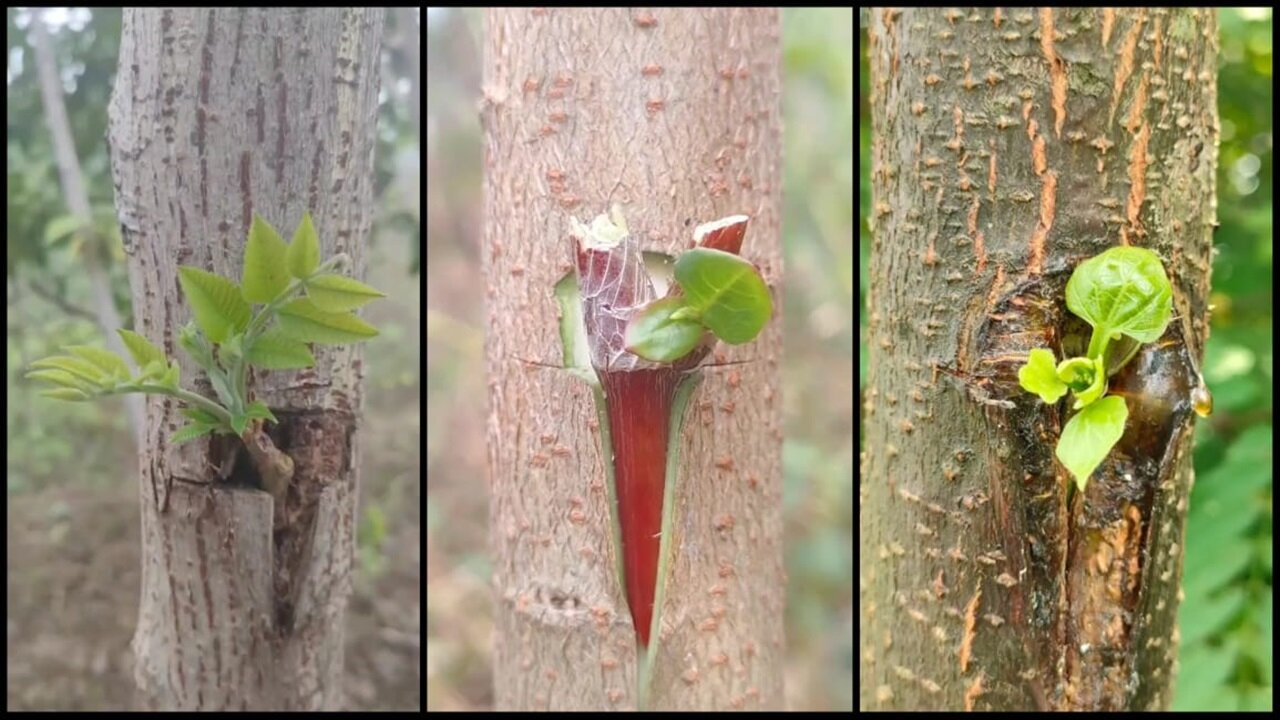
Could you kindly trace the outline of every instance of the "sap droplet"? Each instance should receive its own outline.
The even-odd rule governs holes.
[[[1212,396],[1205,385],[1202,383],[1192,390],[1191,398],[1193,408],[1197,415],[1201,417],[1207,417],[1212,413],[1213,407],[1213,401]]]

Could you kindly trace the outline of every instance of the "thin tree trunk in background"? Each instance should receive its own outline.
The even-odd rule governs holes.
[[[406,73],[410,88],[409,107],[414,126],[415,135],[421,147],[421,83],[420,60],[421,29],[417,18],[420,11],[411,7],[395,9],[396,22],[399,26],[399,46],[405,57]]]
[[[38,11],[31,27],[42,97],[64,197],[71,214],[82,224],[82,257],[94,302],[92,312],[108,347],[121,356],[129,356],[117,332],[123,326],[116,308],[110,280],[103,266],[108,260],[104,257],[108,251],[99,234],[88,229],[93,220],[89,199],[66,112],[58,66],[44,23],[45,11]],[[142,444],[144,421],[143,398],[138,395],[123,396],[136,451]]]
[[[133,284],[138,331],[181,361],[183,386],[211,395],[200,369],[176,348],[175,335],[191,315],[178,290],[177,266],[191,264],[239,281],[245,240],[255,212],[289,238],[305,211],[311,211],[325,258],[342,251],[353,259],[353,275],[360,278],[372,214],[373,159],[383,10],[370,8],[230,9],[126,9],[109,128],[117,202]],[[215,454],[204,439],[173,447],[168,440],[181,421],[173,402],[150,399],[144,462],[141,475],[143,589],[134,646],[140,705],[155,709],[334,710],[342,708],[343,630],[353,553],[359,448],[355,433],[361,403],[359,346],[315,346],[316,367],[306,370],[255,374],[252,388],[281,421],[271,435],[296,463],[282,523],[273,528],[272,496],[257,489],[215,482]]]
[[[497,624],[494,663],[496,706],[501,709],[602,710],[637,706],[637,638],[615,567],[605,467],[592,388],[564,368],[554,286],[574,269],[568,217],[588,220],[618,202],[643,250],[675,254],[689,247],[694,225],[736,213],[752,216],[742,254],[758,264],[781,298],[780,199],[779,17],[777,10],[574,10],[535,8],[489,11],[483,87],[487,144],[486,227],[482,259],[488,299],[486,354],[489,394],[490,515]],[[782,707],[784,576],[782,565],[779,362],[780,328],[776,316],[757,341],[738,347],[720,346],[693,397],[681,437],[670,578],[666,582],[648,705],[663,709],[758,709]]]
[[[1217,153],[1216,16],[1210,9],[871,10],[874,220],[861,488],[861,707],[865,710],[1166,709],[1170,703],[1186,503],[1191,484],[1191,398],[1207,333],[1207,306]],[[1161,342],[1149,344],[1112,380],[1111,391],[1124,396],[1131,414],[1123,436],[1081,495],[1066,504],[1067,473],[1052,455],[1066,413],[1021,391],[1015,373],[1032,347],[1051,347],[1059,359],[1090,330],[1064,308],[1063,286],[1078,262],[1117,244],[1147,247],[1161,255],[1174,288],[1174,318]]]

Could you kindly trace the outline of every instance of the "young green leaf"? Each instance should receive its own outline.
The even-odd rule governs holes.
[[[234,361],[243,357],[243,349],[244,333],[235,333],[228,337],[219,348],[219,356],[222,360],[225,367],[230,367],[229,361]]]
[[[58,369],[40,369],[26,373],[26,378],[34,380],[41,380],[73,389],[88,393],[96,393],[98,389],[79,377],[69,372]]]
[[[352,310],[380,297],[385,297],[384,293],[353,279],[338,275],[324,274],[308,280],[306,284],[307,297],[311,299],[316,307],[325,312],[340,312]]]
[[[217,426],[221,424],[218,418],[208,411],[202,408],[193,406],[182,406],[179,410],[181,414],[197,423],[202,424]]]
[[[97,347],[82,345],[69,346],[64,349],[90,362],[103,371],[105,375],[122,380],[127,379],[130,374],[129,370],[123,359],[114,353]]]
[[[287,251],[287,266],[289,271],[295,278],[304,279],[314,273],[319,263],[320,251],[318,237],[308,210],[304,215],[296,229]]]
[[[212,350],[206,338],[193,323],[187,322],[179,331],[177,339],[178,345],[201,367],[207,370],[213,366]]]
[[[184,426],[175,432],[170,439],[170,443],[176,445],[213,433],[217,428],[217,426],[203,423],[193,423]]]
[[[655,301],[643,308],[626,326],[625,343],[627,350],[641,357],[656,362],[670,363],[687,354],[697,346],[704,333],[704,328],[699,323],[673,318],[674,314],[687,307],[683,298],[675,297]]]
[[[104,371],[96,365],[80,357],[62,356],[47,357],[31,363],[31,369],[52,368],[63,370],[95,384],[107,377]]]
[[[1094,402],[1107,391],[1107,377],[1103,369],[1104,365],[1100,362],[1089,360],[1087,361],[1094,364],[1095,370],[1092,374],[1089,386],[1083,390],[1076,392],[1076,398],[1073,408],[1078,410]]]
[[[152,360],[142,369],[138,377],[139,380],[158,380],[164,377],[167,370],[167,366],[163,360]]]
[[[686,304],[672,312],[670,320],[685,320],[698,323],[701,323],[701,311]]]
[[[249,422],[249,415],[242,413],[237,413],[232,415],[230,424],[233,430],[236,435],[242,435]]]
[[[75,233],[81,229],[85,223],[80,217],[71,214],[57,215],[47,223],[45,230],[44,239],[47,244],[55,244],[60,240]]]
[[[241,286],[244,298],[251,303],[268,303],[287,288],[290,280],[286,260],[288,248],[284,240],[272,226],[255,213],[247,240]]]
[[[1027,362],[1018,370],[1018,376],[1021,387],[1029,392],[1039,395],[1046,404],[1056,403],[1068,390],[1067,386],[1059,377],[1055,369],[1053,352],[1047,349],[1039,348],[1030,351]]]
[[[180,378],[180,367],[177,361],[172,361],[168,369],[160,379],[158,383],[171,389],[178,389]]]
[[[1072,390],[1078,392],[1083,392],[1093,384],[1096,373],[1094,363],[1090,358],[1075,357],[1064,360],[1057,365],[1056,376]]]
[[[288,336],[296,341],[331,344],[339,344],[363,341],[378,335],[378,330],[351,313],[328,313],[318,309],[310,299],[301,298],[284,305],[279,312],[279,322],[281,330]]]
[[[1128,413],[1123,397],[1112,395],[1100,399],[1086,406],[1072,417],[1064,427],[1056,449],[1056,456],[1075,478],[1079,490],[1084,490],[1090,476],[1122,436]]]
[[[195,320],[206,336],[215,343],[222,343],[231,333],[243,331],[249,324],[251,317],[251,307],[246,303],[238,286],[230,280],[194,267],[180,266],[179,271],[179,280],[188,302],[192,308]]]
[[[675,278],[681,287],[688,305],[702,312],[702,323],[720,339],[731,344],[742,344],[755,338],[772,314],[772,301],[766,284],[750,262],[736,255],[718,250],[703,248],[697,248],[681,254],[675,266]]]
[[[246,409],[245,415],[249,419],[268,419],[275,424],[279,422],[264,402],[254,400]]]
[[[39,394],[45,397],[68,401],[85,401],[91,399],[91,396],[78,389],[64,387],[42,390]]]
[[[1171,287],[1159,257],[1149,249],[1123,246],[1112,248],[1081,263],[1073,273],[1066,286],[1066,299],[1069,310],[1094,326],[1094,335],[1106,338],[1120,332],[1142,342],[1154,342],[1163,334],[1171,314]],[[1099,349],[1091,342],[1091,356]]]
[[[222,371],[217,368],[210,368],[205,370],[208,376],[215,393],[224,406],[231,408],[241,401],[233,390],[231,382]]]
[[[255,339],[248,350],[246,358],[250,364],[268,370],[296,369],[313,367],[315,363],[314,357],[306,344],[291,338],[278,329],[273,328]]]
[[[147,367],[149,363],[155,361],[166,362],[166,357],[163,351],[141,335],[128,329],[118,329],[117,332],[137,365],[140,369]]]
[[[1102,370],[1103,364],[1090,358],[1076,357],[1067,359],[1058,365],[1056,374],[1076,395],[1076,401],[1073,405],[1074,409],[1079,409],[1093,402],[1104,394],[1107,388],[1106,375]]]

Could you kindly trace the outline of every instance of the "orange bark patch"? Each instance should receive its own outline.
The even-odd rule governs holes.
[[[1051,103],[1055,117],[1055,136],[1060,137],[1066,113],[1067,79],[1065,65],[1061,58],[1057,56],[1054,45],[1055,35],[1052,8],[1041,8],[1040,13],[1040,24],[1041,46],[1050,70],[1051,88]]]

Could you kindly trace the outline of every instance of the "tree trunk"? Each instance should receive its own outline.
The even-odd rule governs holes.
[[[1212,10],[1140,9],[876,10],[872,12],[874,244],[872,257],[861,503],[861,704],[864,709],[1166,709],[1170,701],[1186,502],[1191,482],[1192,396],[1206,333],[1217,138],[1216,87],[1217,27]],[[1069,403],[1049,406],[1019,388],[1016,373],[1032,347],[1051,347],[1059,359],[1090,330],[1064,306],[1064,285],[1078,262],[1116,244],[1148,247],[1160,255],[1173,285],[1174,318],[1161,341],[1148,344],[1110,383],[1131,412],[1125,433],[1081,493],[1067,501],[1068,474],[1053,454]]]
[[[482,254],[488,291],[489,443],[496,613],[495,684],[498,708],[577,710],[622,709],[645,705],[661,709],[779,708],[782,704],[784,578],[781,549],[780,401],[777,390],[780,332],[776,318],[751,345],[718,347],[691,399],[684,428],[666,426],[667,414],[596,407],[605,392],[567,368],[554,289],[575,270],[569,216],[587,220],[619,202],[642,250],[673,255],[689,247],[694,225],[741,212],[752,216],[742,254],[758,264],[780,300],[780,146],[778,16],[776,10],[568,10],[535,8],[489,11],[484,85],[487,138],[486,240]],[[639,448],[678,449],[674,488],[667,479],[660,573],[654,611],[660,618],[647,649],[639,640],[617,567],[624,565],[614,534],[612,472]],[[664,422],[642,441],[630,429]],[[613,451],[601,436],[614,420]],[[581,307],[575,292],[564,309],[573,314]],[[671,431],[676,439],[670,446],[654,439]],[[646,696],[637,693],[644,666]]]
[[[181,361],[184,387],[212,394],[197,366],[176,350],[175,333],[190,317],[175,278],[178,265],[193,265],[239,280],[246,235],[255,212],[286,233],[310,210],[326,257],[342,251],[352,256],[356,275],[363,270],[363,249],[372,218],[372,180],[379,57],[384,12],[376,9],[138,9],[125,11],[118,76],[110,108],[110,137],[117,202],[130,268],[139,331]],[[259,374],[253,388],[281,421],[270,434],[296,463],[281,522],[274,527],[271,495],[242,485],[238,470],[229,484],[215,483],[214,450],[204,439],[173,447],[168,440],[180,421],[172,402],[150,399],[141,485],[144,584],[134,645],[140,705],[168,709],[337,709],[341,707],[343,614],[349,593],[359,452],[354,433],[360,406],[360,359],[353,346],[316,346],[313,370]]]
[[[81,224],[83,262],[94,301],[91,312],[109,348],[122,356],[128,354],[116,330],[123,326],[116,308],[110,280],[103,266],[107,250],[99,234],[89,229],[93,221],[89,198],[62,96],[62,84],[56,59],[45,26],[45,15],[48,10],[37,12],[31,24],[43,103],[58,166],[60,181],[69,211]],[[128,416],[135,452],[141,444],[143,432],[143,401],[140,395],[126,395],[123,400]]]

